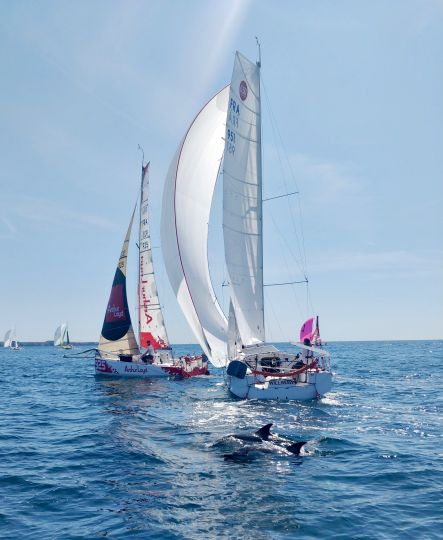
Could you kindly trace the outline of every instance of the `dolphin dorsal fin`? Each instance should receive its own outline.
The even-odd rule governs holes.
[[[263,440],[267,441],[270,435],[270,431],[273,424],[271,423],[265,425],[255,432],[256,436],[257,435]]]
[[[300,441],[292,444],[286,447],[287,450],[293,454],[298,455],[299,455],[301,448],[308,442],[304,441]]]

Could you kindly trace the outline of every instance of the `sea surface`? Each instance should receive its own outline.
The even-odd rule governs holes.
[[[322,400],[307,403],[243,401],[232,398],[224,385],[222,372],[213,369],[210,376],[184,380],[125,380],[94,377],[93,359],[63,358],[63,352],[47,346],[28,346],[17,352],[0,349],[0,538],[17,539],[134,538],[153,539],[392,539],[443,539],[443,341],[415,342],[345,342],[329,344],[335,378],[332,392]],[[280,453],[260,454],[246,463],[224,461],[223,454],[229,450],[221,439],[231,432],[252,431],[272,421],[274,432],[292,441],[308,441],[300,457]],[[175,353],[198,352],[197,346],[176,346]]]

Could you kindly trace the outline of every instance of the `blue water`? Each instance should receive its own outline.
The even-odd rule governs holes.
[[[18,539],[128,538],[195,539],[259,539],[326,538],[342,539],[443,538],[443,342],[415,342],[330,343],[335,379],[333,391],[320,402],[298,403],[272,403],[234,400],[226,391],[221,373],[185,381],[167,380],[113,380],[94,377],[92,360],[62,358],[63,352],[50,347],[27,347],[20,351],[0,350],[0,538]],[[252,429],[273,421],[274,431],[289,439],[309,441],[301,457],[265,453],[246,463],[224,462],[222,447],[212,445],[229,432]],[[190,347],[177,347],[178,354],[194,350]]]

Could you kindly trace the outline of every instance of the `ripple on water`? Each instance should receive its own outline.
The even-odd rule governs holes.
[[[443,483],[443,455],[437,445],[442,436],[443,342],[404,342],[400,343],[331,343],[336,380],[332,392],[316,403],[242,401],[233,399],[226,391],[221,372],[187,381],[129,381],[94,378],[92,362],[62,359],[52,347],[29,347],[14,356],[14,363],[7,362],[9,351],[0,350],[0,379],[2,387],[2,414],[0,418],[0,537],[30,539],[77,538],[246,539],[341,538],[440,538]],[[241,430],[253,431],[272,421],[272,432],[290,441],[307,440],[300,457],[276,452],[260,455],[245,463],[224,462],[225,445],[216,443],[228,434]],[[181,354],[194,350],[183,348]]]

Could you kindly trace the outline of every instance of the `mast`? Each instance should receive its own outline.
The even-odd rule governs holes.
[[[258,169],[257,173],[258,189],[258,194],[259,198],[257,203],[260,207],[259,216],[259,228],[260,234],[259,239],[260,245],[258,266],[259,264],[259,272],[261,272],[261,281],[262,285],[261,290],[261,298],[262,296],[261,304],[263,307],[263,341],[265,341],[265,328],[264,305],[264,295],[263,276],[264,272],[263,251],[263,190],[262,167],[262,125],[261,102],[261,86],[260,82],[261,76],[261,47],[257,37],[256,38],[259,53],[259,57],[256,63],[258,71],[258,109],[257,132],[257,138],[258,142],[257,149],[258,156],[257,159]]]

